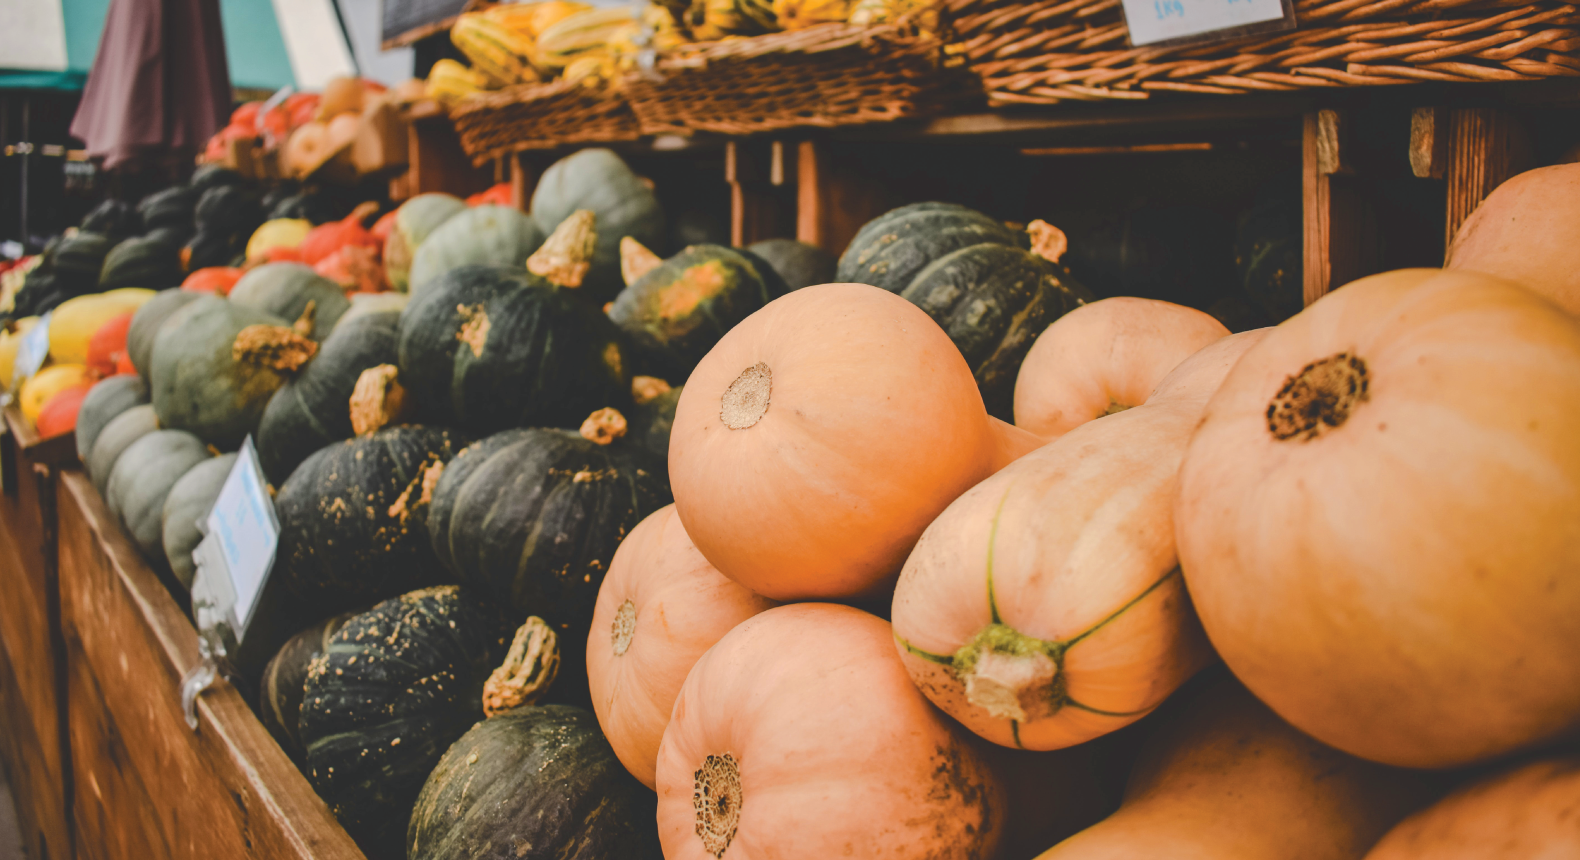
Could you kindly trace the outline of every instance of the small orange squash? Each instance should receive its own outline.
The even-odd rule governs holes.
[[[215,293],[225,297],[244,273],[243,269],[227,267],[208,267],[195,270],[182,282],[181,289],[189,291]]]
[[[84,383],[58,392],[45,404],[38,416],[35,429],[40,438],[50,438],[71,432],[75,429],[76,418],[84,398],[91,387],[91,383]]]
[[[1580,857],[1580,756],[1574,755],[1534,762],[1476,782],[1404,820],[1390,832],[1366,856],[1366,860],[1530,860]]]
[[[641,521],[619,545],[599,592],[587,646],[587,666],[594,709],[603,730],[624,766],[650,789],[654,787],[657,752],[676,698],[689,671],[703,653],[739,623],[777,604],[725,578],[704,559],[687,536],[671,504]]]
[[[1188,858],[1210,860],[1355,860],[1396,822],[1432,798],[1437,789],[1435,777],[1369,763],[1327,748],[1288,726],[1229,677],[1183,691],[1196,694],[1158,713],[1168,718],[1142,749],[1118,813],[1043,853],[1037,860],[1141,860],[1145,858]]]
[[[1209,397],[1235,362],[1266,330],[1224,338],[1182,363],[1141,407],[1092,421],[1015,462],[959,498],[927,529],[906,563],[895,592],[892,615],[896,645],[914,681],[934,703],[979,735],[1000,745],[1039,750],[1060,749],[1103,735],[1139,719],[1212,659],[1177,567],[1173,520],[1178,469],[1193,430]]]
[[[1197,351],[1230,333],[1219,321],[1202,311],[1163,301],[1132,297],[1113,297],[1082,306],[1055,321],[1036,339],[1016,379],[1014,409],[1016,425],[1042,437],[1055,438],[1094,418],[1140,405],[1171,370]]]
[[[804,288],[773,301],[728,332],[702,360],[683,387],[670,436],[670,473],[678,515],[698,549],[720,572],[753,591],[776,600],[835,599],[877,595],[889,587],[919,534],[954,498],[1042,440],[988,416],[969,367],[945,332],[915,305],[887,291],[861,284],[833,284]]]
[[[984,860],[992,856],[1001,834],[1004,794],[1000,784],[962,735],[917,692],[894,654],[887,622],[856,609],[832,604],[798,604],[769,609],[736,627],[698,660],[682,688],[660,748],[657,769],[658,827],[665,860],[822,860],[845,857],[893,860]]]
[[[101,377],[114,375],[119,362],[126,354],[126,338],[134,312],[129,311],[108,319],[93,333],[88,342],[85,362],[89,369]]]
[[[1449,767],[1499,756],[1571,732],[1580,716],[1580,621],[1580,322],[1526,289],[1472,272],[1405,270],[1365,278],[1335,291],[1278,327],[1240,360],[1211,401],[1186,455],[1175,521],[1184,576],[1210,641],[1245,686],[1294,726],[1339,749],[1380,762],[1411,767]]]
[[[1448,251],[1446,268],[1479,272],[1515,281],[1537,292],[1573,314],[1580,314],[1580,243],[1575,240],[1580,231],[1580,164],[1562,164],[1533,170],[1514,176],[1495,189],[1459,228]]]

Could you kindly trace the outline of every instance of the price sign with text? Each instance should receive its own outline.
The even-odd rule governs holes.
[[[1132,46],[1155,45],[1172,45],[1223,40],[1252,34],[1293,28],[1296,24],[1291,0],[1121,0]]]
[[[8,383],[12,391],[18,390],[20,383],[38,372],[48,356],[49,346],[49,327],[52,315],[51,311],[45,313],[22,337],[15,360],[12,379]]]
[[[279,526],[250,436],[247,438],[209,516],[202,524],[205,537],[194,553],[197,571],[192,590],[194,610],[202,630],[225,625],[240,644],[260,598],[273,563],[278,542]]]

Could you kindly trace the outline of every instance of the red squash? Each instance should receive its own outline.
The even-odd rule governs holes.
[[[35,424],[36,430],[40,438],[50,438],[74,431],[76,419],[83,400],[92,386],[90,382],[62,390],[53,396],[41,411]]]
[[[512,206],[511,189],[509,183],[499,183],[482,192],[477,193],[465,198],[468,206],[494,205],[507,206]]]
[[[126,344],[127,334],[133,318],[133,312],[127,312],[111,318],[101,325],[90,338],[87,349],[86,365],[101,377],[115,375],[118,362],[126,353]]]
[[[226,296],[244,273],[242,269],[227,267],[206,267],[194,271],[183,281],[181,288],[188,291],[213,293],[220,296]]]
[[[360,246],[381,249],[382,245],[362,224],[362,220],[377,210],[377,203],[369,201],[359,205],[350,215],[339,221],[326,223],[312,228],[307,234],[298,248],[303,262],[315,266],[341,249],[348,246]]]

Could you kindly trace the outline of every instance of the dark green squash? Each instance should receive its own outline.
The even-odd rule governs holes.
[[[548,232],[518,210],[504,206],[482,205],[454,214],[429,232],[415,252],[409,267],[409,291],[417,295],[446,273],[463,266],[482,265],[521,269],[530,255],[542,245]]]
[[[114,468],[124,451],[140,438],[159,429],[158,419],[152,404],[143,404],[126,409],[108,422],[97,436],[86,464],[88,474],[101,496],[105,493]]]
[[[351,306],[336,324],[337,328],[345,326],[361,316],[391,312],[398,314],[409,304],[410,294],[393,292],[381,292],[379,293],[355,293],[350,296]]]
[[[233,453],[207,459],[194,465],[169,488],[160,517],[161,542],[171,570],[177,580],[190,589],[196,570],[192,554],[204,536],[197,523],[206,520],[239,455]]]
[[[306,459],[279,488],[275,500],[280,532],[275,573],[298,600],[323,614],[348,610],[419,588],[456,580],[436,561],[425,525],[432,484],[428,473],[451,460],[467,441],[453,430],[402,425],[327,446]]]
[[[598,305],[613,299],[624,286],[620,272],[620,240],[628,235],[659,254],[666,254],[666,230],[664,213],[652,189],[611,150],[590,147],[560,159],[543,172],[534,191],[531,203],[531,215],[546,235],[577,210],[591,210],[596,216],[597,244],[590,271],[580,289],[587,299]]]
[[[621,539],[644,518],[672,500],[667,480],[667,460],[620,438],[605,447],[566,430],[531,429],[506,431],[473,444],[446,466],[434,490],[427,523],[435,555],[454,577],[503,610],[511,624],[519,624],[532,614],[544,618],[566,644],[585,641],[600,585]],[[574,701],[585,695],[584,649],[565,647],[556,699]]]
[[[890,211],[863,226],[839,260],[836,277],[837,282],[865,283],[900,294],[931,261],[961,248],[986,243],[1027,247],[1025,234],[970,208],[944,203],[918,203]]]
[[[402,594],[350,619],[333,637],[324,654],[310,665],[298,724],[311,783],[341,823],[371,857],[399,857],[413,806],[424,782],[445,751],[482,717],[482,685],[503,654],[503,629],[473,597],[457,586],[444,586]]]
[[[259,696],[259,718],[274,739],[299,767],[305,769],[305,752],[302,746],[299,728],[300,711],[310,664],[327,650],[334,636],[356,613],[344,613],[323,620],[292,636],[269,661],[262,674]]]
[[[166,236],[150,236],[128,238],[113,247],[106,256],[98,279],[99,288],[104,291],[127,287],[138,287],[158,290],[179,285],[183,277],[179,251],[185,237],[171,243]]]
[[[633,778],[618,761],[592,713],[569,705],[523,706],[476,724],[446,752],[428,778],[415,805],[407,833],[407,860],[556,860],[572,856],[580,860],[657,860],[661,856],[655,823],[656,796]]]
[[[100,275],[109,252],[116,243],[110,237],[97,233],[83,231],[63,239],[57,247],[53,256],[53,265],[57,280],[68,292],[79,295],[97,291]]]
[[[235,171],[217,164],[204,164],[197,167],[188,179],[188,186],[203,192],[216,188],[228,186],[244,186],[247,182],[242,175]]]
[[[1094,297],[1054,264],[1030,252],[1011,245],[986,243],[964,247],[938,258],[918,273],[900,295],[927,312],[947,333],[970,365],[989,412],[1005,420],[1012,418],[1014,384],[1021,364],[1037,336],[1052,322]]]
[[[670,436],[682,388],[677,386],[644,402],[634,403],[627,415],[628,425],[626,439],[667,462]]]
[[[112,468],[105,494],[106,505],[147,558],[162,566],[166,559],[163,543],[162,515],[167,497],[171,489],[189,470],[213,456],[201,439],[182,430],[158,430],[142,436],[126,448]]]
[[[1303,266],[1304,260],[1301,200],[1298,193],[1286,195],[1269,195],[1239,217],[1236,230],[1235,257],[1242,292],[1275,324],[1287,319],[1304,308]]]
[[[5,317],[12,320],[20,319],[30,316],[39,316],[68,300],[74,297],[58,280],[52,268],[41,265],[26,274],[23,285],[15,295],[12,309]]]
[[[110,421],[128,409],[149,402],[148,387],[139,375],[121,374],[101,380],[92,387],[79,408],[74,431],[79,459],[86,462],[91,454],[95,441]]]
[[[229,300],[234,304],[262,311],[288,321],[298,321],[310,302],[314,303],[312,338],[318,341],[324,340],[344,312],[350,308],[350,302],[338,284],[315,273],[311,267],[297,263],[272,263],[259,266],[249,271],[238,280],[229,293]]]
[[[466,204],[460,198],[439,192],[431,192],[417,195],[403,203],[397,211],[383,251],[383,260],[390,285],[398,292],[407,292],[410,282],[409,275],[415,253],[426,239],[444,222],[466,210]]]
[[[106,200],[88,213],[81,221],[79,226],[82,231],[98,233],[109,237],[115,241],[142,232],[141,219],[132,205],[124,201],[111,198]]]
[[[719,245],[694,245],[653,267],[618,295],[607,313],[625,333],[633,344],[639,369],[666,378],[685,379],[722,336],[746,317],[763,307],[773,295],[788,292],[778,275],[766,263]]]
[[[837,260],[830,254],[819,247],[791,239],[771,239],[750,245],[747,249],[767,262],[780,276],[789,291],[836,281]]]
[[[264,219],[264,213],[257,194],[249,189],[234,185],[219,185],[205,190],[199,200],[195,212],[196,232],[186,246],[187,256],[186,267],[188,271],[213,266],[225,266],[238,255],[244,253],[247,241]]]
[[[260,462],[268,481],[279,487],[297,466],[312,453],[336,441],[350,438],[353,434],[348,402],[362,371],[383,364],[395,364],[397,356],[399,315],[396,311],[364,315],[336,326],[312,361],[298,375],[275,392],[263,414],[255,440]]]
[[[198,299],[201,293],[177,289],[165,289],[146,302],[135,312],[127,337],[127,353],[133,365],[145,381],[150,378],[154,346],[161,328],[166,320],[189,303]]]
[[[544,279],[524,271],[496,267],[468,266],[449,271],[415,294],[401,316],[399,362],[402,382],[430,423],[454,426],[479,434],[523,426],[578,426],[595,408],[624,406],[629,397],[629,363],[619,330],[604,314]]]
[[[190,232],[193,228],[194,210],[201,191],[188,185],[177,185],[146,196],[137,204],[137,211],[142,220],[145,230],[151,231],[159,228],[174,227]]]

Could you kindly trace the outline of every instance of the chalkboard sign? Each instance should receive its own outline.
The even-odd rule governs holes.
[[[382,47],[386,50],[407,45],[417,40],[449,28],[453,21],[468,4],[468,0],[382,0]]]

